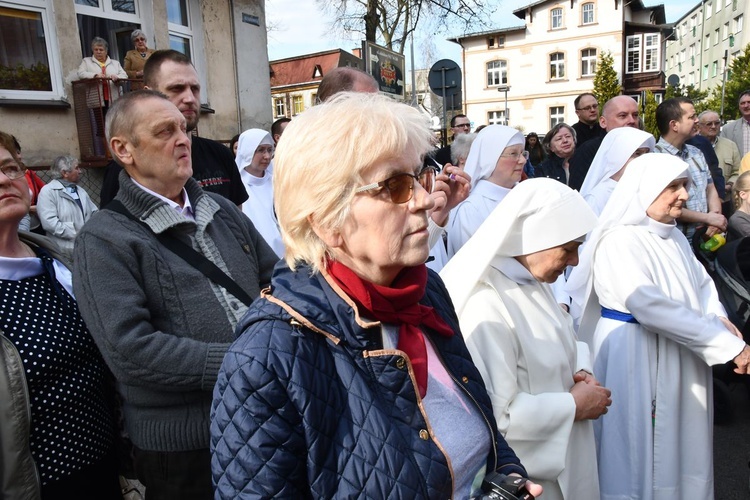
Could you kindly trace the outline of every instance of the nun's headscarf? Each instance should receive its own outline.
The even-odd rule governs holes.
[[[604,235],[615,227],[626,225],[639,225],[649,217],[645,212],[666,187],[674,180],[680,178],[688,178],[687,164],[679,158],[668,154],[648,153],[637,158],[632,161],[619,181],[599,219],[598,225],[591,233],[583,246],[578,265],[568,277],[566,288],[573,301],[583,307],[592,287],[593,273],[593,258],[599,243]]]
[[[268,131],[260,129],[248,129],[239,136],[237,154],[235,158],[235,162],[240,172],[244,172],[246,167],[252,164],[253,157],[257,148],[263,144],[274,146],[274,142],[271,135]]]
[[[463,170],[471,176],[471,187],[473,188],[480,180],[488,178],[494,171],[500,156],[505,148],[514,145],[524,145],[525,141],[521,132],[514,128],[501,125],[489,125],[479,132],[472,144]]]
[[[648,148],[651,153],[655,146],[655,138],[647,132],[631,127],[621,127],[608,132],[604,138],[590,167],[580,190],[582,196],[586,197],[599,183],[617,173],[631,157],[637,149]]]
[[[448,288],[456,310],[460,314],[476,284],[482,280],[495,256],[512,257],[530,254],[565,244],[582,237],[596,226],[597,217],[580,194],[559,181],[546,178],[533,178],[519,184],[502,200],[476,232],[448,263],[440,273]]]

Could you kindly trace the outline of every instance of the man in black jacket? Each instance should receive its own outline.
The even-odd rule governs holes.
[[[196,129],[200,116],[200,84],[197,73],[189,58],[183,54],[174,50],[158,50],[150,56],[144,68],[144,83],[146,88],[161,92],[177,107],[186,119],[188,132]],[[190,134],[192,145],[193,177],[203,189],[223,196],[239,206],[249,198],[243,185],[231,151],[220,143]],[[116,196],[119,187],[118,177],[122,168],[113,161],[106,166],[99,204],[103,207]]]

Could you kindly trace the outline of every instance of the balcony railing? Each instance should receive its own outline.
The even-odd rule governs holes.
[[[105,166],[111,159],[104,132],[105,116],[110,105],[118,98],[126,93],[142,87],[142,79],[121,79],[116,82],[96,78],[80,80],[72,82],[73,92],[73,98],[81,161],[82,165],[88,167],[98,167]],[[108,85],[107,99],[106,101],[104,84]]]

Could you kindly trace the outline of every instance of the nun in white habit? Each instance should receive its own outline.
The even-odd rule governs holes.
[[[646,500],[712,499],[714,492],[712,454],[712,365],[735,360],[737,373],[746,373],[750,352],[734,326],[728,321],[712,281],[701,264],[697,261],[687,240],[674,224],[687,200],[688,166],[676,156],[650,153],[633,160],[625,171],[582,252],[580,265],[575,271],[587,285],[587,298],[578,335],[588,340],[594,352],[594,375],[613,392],[613,403],[608,413],[595,423],[602,499],[636,498]]]
[[[441,272],[456,309],[469,351],[487,386],[499,429],[526,467],[530,478],[544,486],[544,499],[591,500],[599,498],[592,420],[605,413],[611,402],[609,390],[601,386],[592,375],[588,347],[576,340],[571,318],[558,305],[549,287],[568,267],[577,263],[579,242],[596,225],[596,217],[578,192],[553,179],[539,178],[525,181],[513,189]]]
[[[605,136],[588,172],[580,190],[581,194],[592,209],[597,215],[601,213],[617,183],[624,172],[629,161],[643,154],[654,151],[655,141],[653,136],[647,132],[631,127],[622,127],[610,131]]]
[[[262,237],[281,259],[284,255],[284,248],[275,214],[273,202],[273,186],[272,163],[274,148],[274,142],[271,135],[267,131],[260,129],[249,129],[241,134],[238,141],[238,146],[235,162],[239,170],[242,182],[249,196],[248,200],[242,205],[242,210],[250,219]]]
[[[449,259],[466,243],[498,204],[520,180],[526,160],[524,153],[525,139],[517,129],[501,125],[489,125],[479,132],[472,144],[463,170],[471,177],[471,191],[468,197],[451,212],[447,241],[447,253]]]

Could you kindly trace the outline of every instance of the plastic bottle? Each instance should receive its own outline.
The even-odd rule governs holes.
[[[715,252],[722,246],[727,242],[724,235],[720,233],[717,233],[709,239],[700,245],[701,250]]]

